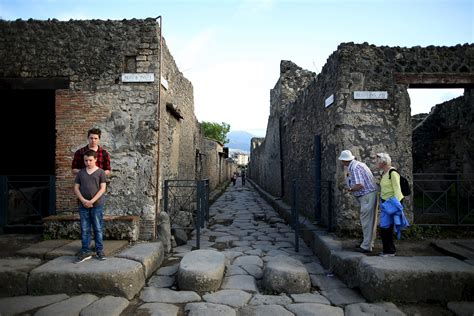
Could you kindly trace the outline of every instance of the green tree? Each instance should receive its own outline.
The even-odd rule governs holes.
[[[214,139],[224,144],[228,143],[229,139],[227,137],[228,132],[229,134],[230,129],[230,125],[224,122],[220,124],[212,122],[208,122],[204,121],[200,123],[202,127],[204,132],[204,136]]]

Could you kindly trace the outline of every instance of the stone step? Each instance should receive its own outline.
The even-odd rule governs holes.
[[[65,293],[71,295],[87,292],[103,295],[121,296],[131,300],[145,285],[145,281],[156,269],[160,267],[164,256],[163,244],[160,242],[138,244],[129,248],[113,257],[109,257],[104,261],[99,261],[93,258],[78,264],[75,263],[75,256],[61,256],[49,261],[45,262],[38,258],[24,257],[4,258],[0,259],[0,281],[2,285],[0,292],[0,296],[35,295],[43,295]],[[76,253],[80,249],[80,245],[75,249]],[[54,286],[50,285],[54,279]]]

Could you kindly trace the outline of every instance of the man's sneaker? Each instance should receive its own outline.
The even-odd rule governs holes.
[[[87,260],[92,258],[92,253],[88,252],[82,252],[82,251],[77,255],[75,263],[79,263]]]
[[[387,253],[383,253],[383,252],[378,255],[381,257],[395,257],[395,253],[391,254]]]
[[[106,259],[103,252],[97,252],[96,257],[97,260],[101,261],[105,261]]]

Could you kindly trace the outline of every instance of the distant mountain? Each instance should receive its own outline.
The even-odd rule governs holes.
[[[241,150],[246,152],[250,152],[250,142],[251,138],[256,137],[256,136],[252,134],[245,131],[232,131],[227,134],[227,138],[229,139],[229,143],[225,144],[225,146],[230,148],[231,149],[236,149]]]

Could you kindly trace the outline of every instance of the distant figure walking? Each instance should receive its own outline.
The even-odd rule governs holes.
[[[236,172],[234,172],[231,178],[231,179],[233,186],[235,186],[237,178],[237,176]]]
[[[245,186],[246,178],[246,174],[245,169],[242,169],[241,174],[242,186]]]

